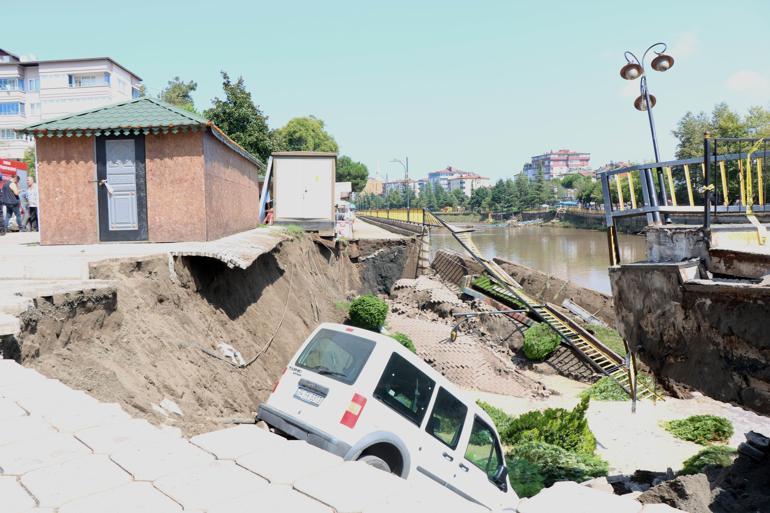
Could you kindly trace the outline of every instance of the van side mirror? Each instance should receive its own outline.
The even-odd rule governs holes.
[[[505,465],[501,465],[496,472],[492,480],[494,484],[495,484],[503,491],[507,492],[507,484],[506,479],[508,475],[508,470]]]

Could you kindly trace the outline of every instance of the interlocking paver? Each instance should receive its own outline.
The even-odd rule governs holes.
[[[90,450],[72,436],[67,434],[56,433],[56,434],[40,437],[36,437],[0,447],[0,468],[3,474],[10,475],[20,475],[33,470],[60,463],[83,456],[92,454]]]
[[[126,484],[131,481],[131,476],[104,455],[90,455],[85,457],[46,467],[28,473],[21,477],[21,482],[39,502],[42,507],[58,507],[69,501],[90,495]]]
[[[67,503],[58,510],[59,513],[179,513],[183,510],[180,505],[170,499],[150,484],[145,482],[132,482],[128,484]]]
[[[238,464],[262,476],[274,484],[283,484],[290,485],[302,478],[342,464],[343,460],[335,455],[315,447],[303,441],[290,441],[265,447],[259,450],[240,457],[236,460]]]
[[[306,477],[299,480],[293,485],[295,489],[330,506],[338,513],[362,513],[366,507],[382,502],[385,498],[403,493],[406,489],[408,483],[400,478],[376,469],[362,462],[345,462],[340,465]]]
[[[287,486],[271,485],[266,488],[217,505],[206,513],[329,513],[334,513],[330,507]]]
[[[26,440],[55,433],[56,431],[45,419],[35,416],[24,416],[10,419],[0,422],[0,447]]]
[[[367,506],[363,513],[391,513],[395,512],[404,513],[421,513],[431,511],[439,511],[443,513],[489,513],[487,508],[466,500],[447,488],[427,478],[423,479],[415,479],[409,482],[403,493],[387,497],[380,502]],[[515,503],[509,506],[514,507]]]
[[[213,456],[184,440],[165,440],[158,442],[141,442],[137,444],[131,444],[127,447],[118,449],[109,457],[133,476],[135,480],[146,481],[152,481],[169,474],[189,469],[195,466],[206,464],[214,460]]]
[[[15,477],[9,476],[4,477],[0,477],[0,509],[4,513],[21,513],[33,508],[36,504],[32,498],[17,481]]]
[[[110,454],[121,448],[131,444],[160,442],[164,440],[180,439],[180,433],[174,430],[160,429],[141,419],[132,419],[107,424],[78,431],[73,435],[91,449],[95,454]]]
[[[232,460],[249,453],[285,443],[285,439],[266,430],[260,428],[253,424],[249,425],[245,424],[196,436],[190,440],[193,444],[215,455],[220,460]]]
[[[267,487],[269,482],[230,461],[216,461],[204,466],[199,466],[189,470],[168,475],[155,481],[154,486],[182,505],[185,510],[194,509],[206,510],[212,506]]]
[[[28,413],[14,402],[8,399],[2,398],[0,400],[0,421],[4,421],[10,419],[26,415]]]
[[[116,404],[112,403],[108,404],[99,402],[83,392],[72,391],[68,392],[42,393],[30,396],[16,398],[17,403],[32,414],[37,414],[45,418],[61,432],[71,432],[120,420],[127,420],[131,418]]]

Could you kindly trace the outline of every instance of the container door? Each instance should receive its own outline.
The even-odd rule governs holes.
[[[143,136],[114,138],[106,137],[97,139],[97,173],[100,237],[101,241],[136,241],[147,240],[147,227],[144,140]]]

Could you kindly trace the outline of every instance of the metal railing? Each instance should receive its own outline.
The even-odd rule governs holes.
[[[438,227],[442,226],[432,213],[426,209],[418,208],[399,208],[395,209],[378,209],[360,210],[355,213],[360,216],[385,219],[425,226],[433,226]]]
[[[608,229],[608,240],[611,266],[620,263],[617,233],[615,222],[619,218],[639,216],[646,216],[648,225],[656,225],[669,222],[671,214],[703,214],[703,228],[709,228],[714,217],[723,214],[741,214],[750,215],[761,212],[770,212],[770,206],[765,202],[768,197],[767,165],[768,149],[766,140],[757,138],[712,138],[707,135],[704,139],[704,153],[702,157],[636,165],[603,172],[598,175],[602,185],[605,222]]]

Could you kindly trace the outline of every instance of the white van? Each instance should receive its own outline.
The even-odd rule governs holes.
[[[519,499],[509,483],[499,436],[490,417],[435,370],[392,338],[366,330],[338,324],[323,323],[311,334],[290,362],[269,398],[259,409],[258,418],[285,436],[303,440],[349,460],[360,460],[407,479],[431,479],[472,501],[495,511],[514,511]]]

